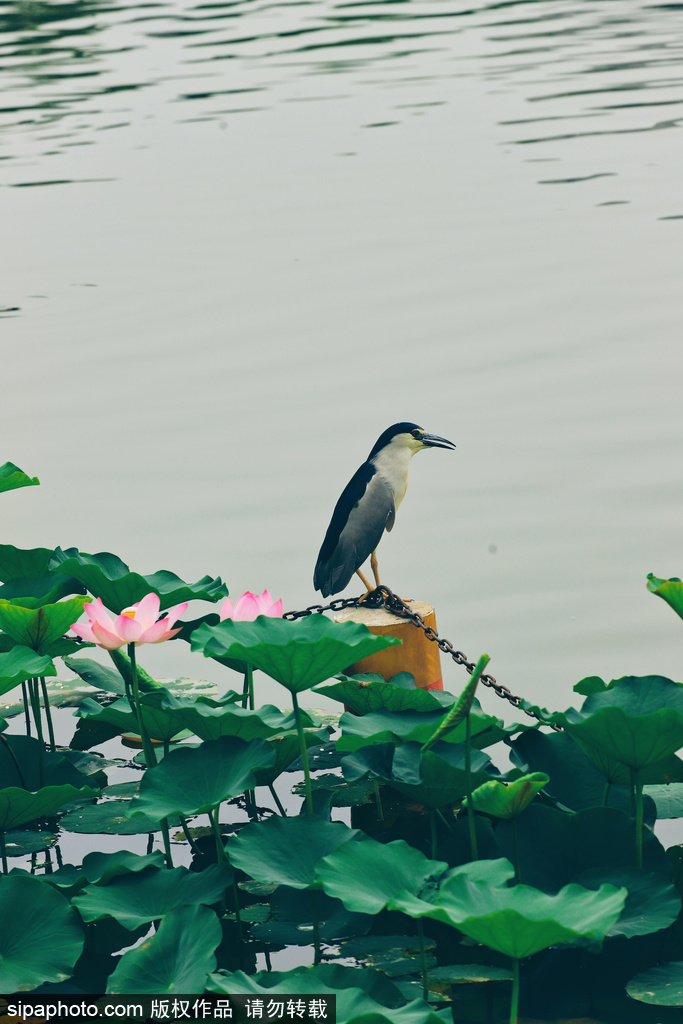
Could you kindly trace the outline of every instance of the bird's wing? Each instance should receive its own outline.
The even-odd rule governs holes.
[[[326,597],[342,590],[347,585],[353,574],[376,548],[388,523],[393,524],[395,509],[393,493],[385,480],[376,472],[371,464],[365,463],[357,472],[347,486],[339,499],[319,555],[314,574],[314,586]]]

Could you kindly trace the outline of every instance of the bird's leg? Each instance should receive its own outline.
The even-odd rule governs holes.
[[[361,602],[364,600],[373,589],[373,588],[369,581],[359,569],[357,569],[356,573],[360,578],[363,584],[366,588],[366,593],[358,600]]]
[[[376,588],[380,586],[380,581],[378,569],[378,562],[376,550],[371,553],[371,566],[375,581]]]

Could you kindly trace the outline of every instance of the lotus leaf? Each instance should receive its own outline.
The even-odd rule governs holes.
[[[222,939],[222,930],[216,914],[201,904],[176,906],[164,916],[157,932],[137,947],[129,950],[123,955],[107,984],[107,994],[128,993],[159,995],[203,993],[207,977],[216,967],[215,951]]]
[[[388,681],[378,674],[363,673],[350,677],[341,675],[336,683],[319,685],[315,691],[343,703],[352,712],[357,715],[364,715],[370,712],[383,709],[393,712],[411,710],[421,712],[438,711],[445,707],[450,707],[456,698],[446,691],[430,691],[415,687],[414,678],[410,673],[403,672],[398,674]]]
[[[334,623],[322,615],[312,616],[300,621],[290,621],[261,615],[251,622],[226,620],[213,627],[202,625],[192,635],[191,648],[219,661],[238,659],[246,662],[263,671],[294,693],[299,693],[329,678],[352,663],[399,642],[395,638],[374,636],[362,625],[350,622]]]
[[[315,876],[327,894],[340,899],[348,909],[361,913],[376,914],[383,910],[391,899],[406,890],[417,894],[433,876],[439,876],[448,869],[448,863],[431,860],[402,840],[383,844],[372,839],[350,842],[345,843],[319,861],[315,869]]]
[[[46,786],[36,792],[32,792],[16,787],[7,787],[0,790],[0,831],[5,832],[40,817],[54,814],[62,808],[65,804],[80,800],[96,797],[99,791],[86,787],[78,788],[68,784],[56,786]]]
[[[40,481],[37,477],[31,478],[15,465],[11,462],[7,462],[0,467],[0,492],[3,492],[27,486],[32,486],[39,485]]]
[[[64,641],[63,636],[82,613],[86,597],[77,597],[36,608],[22,607],[20,604],[0,599],[0,628],[18,644],[30,648],[40,655],[55,656],[70,652],[79,646],[76,642],[68,639]]]
[[[204,740],[214,740],[224,735],[236,736],[246,741],[256,738],[267,738],[281,733],[296,732],[296,721],[293,713],[285,714],[273,705],[268,704],[252,711],[235,704],[232,695],[220,702],[204,697],[194,700],[165,693],[161,706],[171,714],[174,721],[181,727],[187,729]],[[302,724],[309,727],[314,724],[311,718],[302,711]]]
[[[683,582],[678,578],[661,579],[650,573],[647,578],[647,590],[663,599],[679,616],[683,618]]]
[[[37,653],[28,646],[17,644],[8,652],[0,654],[0,694],[4,694],[28,679],[43,676],[52,676],[57,674],[57,670],[50,657]]]
[[[157,765],[146,771],[140,786],[139,796],[131,801],[130,814],[144,813],[154,817],[162,818],[172,814],[192,815],[213,810],[224,800],[230,799],[255,786],[254,769],[272,765],[275,754],[265,740],[256,739],[249,742],[230,736],[224,736],[195,748],[175,748]]]
[[[626,991],[630,997],[640,1002],[660,1006],[683,1007],[683,961],[676,961],[658,965],[640,973],[631,979],[626,987]]]
[[[70,978],[83,948],[84,940],[83,928],[77,914],[59,892],[32,876],[23,875],[0,876],[0,986],[0,991],[7,993],[29,991],[46,982],[61,982]]]
[[[215,579],[206,576],[193,584],[188,584],[171,572],[164,570],[145,576],[130,571],[128,566],[117,556],[105,551],[92,555],[80,552],[75,547],[64,550],[56,548],[50,562],[50,570],[75,577],[93,596],[101,598],[106,608],[117,615],[126,608],[138,602],[152,590],[160,597],[160,609],[164,610],[182,602],[195,599],[215,602],[228,595],[227,588],[219,577]]]
[[[358,838],[361,833],[340,822],[328,822],[312,814],[298,817],[274,817],[247,825],[229,843],[230,862],[258,881],[282,884],[298,889],[322,889],[321,882],[317,879],[315,869],[318,861],[340,846]]]
[[[212,865],[200,872],[192,872],[183,867],[169,869],[150,867],[138,873],[131,873],[113,878],[108,884],[92,884],[72,901],[86,922],[94,921],[103,917],[112,917],[129,930],[159,919],[176,907],[185,904],[198,904],[211,905],[221,900],[231,879],[231,872],[227,865]]]
[[[503,819],[511,819],[516,817],[524,811],[539,791],[543,789],[549,782],[549,776],[542,772],[537,772],[520,778],[507,784],[494,780],[485,783],[475,789],[472,793],[472,807],[477,811],[495,817]]]

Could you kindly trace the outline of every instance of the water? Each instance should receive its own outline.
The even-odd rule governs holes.
[[[167,567],[187,579],[221,574],[234,594],[267,587],[291,609],[316,601],[310,577],[337,495],[387,424],[409,418],[457,443],[457,451],[420,454],[394,530],[378,549],[383,579],[398,592],[434,603],[440,630],[473,659],[487,650],[493,674],[517,693],[563,709],[582,676],[659,672],[681,679],[683,629],[666,605],[645,592],[645,574],[681,575],[681,363],[679,352],[683,269],[680,123],[683,116],[683,8],[672,3],[554,1],[462,5],[447,2],[261,3],[0,3],[0,172],[3,457],[40,477],[42,486],[2,495],[2,542],[114,551],[142,573]],[[143,664],[152,672],[227,680],[222,670],[171,644],[144,651]],[[288,703],[275,684],[259,680],[262,699]],[[463,672],[446,668],[445,686],[457,690]],[[503,711],[494,696],[483,696],[486,709]]]

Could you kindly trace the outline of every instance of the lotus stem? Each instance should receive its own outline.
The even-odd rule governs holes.
[[[428,1002],[429,988],[428,970],[426,953],[423,917],[417,917],[417,925],[419,941],[421,970],[423,989],[423,999]]]
[[[35,723],[37,731],[39,744],[39,777],[40,787],[44,786],[44,741],[39,699],[37,687],[37,680],[32,678],[28,682],[28,691]]]
[[[220,833],[219,816],[220,804],[214,810],[208,813],[209,818],[216,842],[217,862],[227,864],[230,868],[230,861]],[[233,897],[235,904],[235,916],[238,929],[239,941],[243,941],[242,925],[239,904],[239,892],[234,874],[231,868]],[[223,909],[225,909],[225,902],[223,898]]]
[[[605,785],[603,792],[602,803],[603,808],[607,807],[609,795],[611,790],[611,782],[608,780]]]
[[[268,788],[281,816],[285,817],[287,814],[285,809],[279,798],[275,789],[273,783],[269,783]]]
[[[139,683],[135,652],[135,644],[131,642],[128,646],[128,654],[130,661],[130,665],[132,678],[133,702],[138,724],[138,729],[141,737],[145,759],[147,767],[153,767],[156,763],[156,757],[148,734],[144,724],[139,693]]]
[[[50,741],[50,746],[53,753],[56,749],[56,747],[53,723],[45,677],[40,677],[40,683],[43,696],[43,700],[47,722]]]
[[[248,664],[245,671],[244,680],[242,700],[242,707],[244,708],[248,707],[249,710],[254,710],[255,706],[254,697],[253,674],[253,666]]]
[[[29,705],[26,680],[21,683],[26,725],[26,733],[29,738],[32,735],[29,709]]]
[[[379,784],[377,779],[373,779],[373,787],[376,805],[377,817],[380,822],[385,821]]]
[[[297,696],[295,691],[291,692],[297,731],[299,737],[300,749],[304,773],[307,813],[314,814],[310,771],[308,754]]]
[[[9,755],[12,760],[21,784],[21,788],[28,789],[20,764],[7,738],[4,734],[0,734],[0,741],[4,744]]]
[[[187,818],[181,815],[180,817],[181,825],[185,837],[189,844],[193,854],[196,856],[201,856],[201,851],[195,842],[191,834]]]
[[[3,830],[0,830],[0,856],[2,863],[2,869],[5,874],[8,874],[8,863],[7,858],[5,838],[5,834]]]
[[[512,962],[513,972],[513,976],[511,997],[510,1016],[509,1020],[510,1024],[518,1024],[518,1010],[519,1000],[520,978],[520,963],[518,958],[513,958]]]
[[[319,920],[318,892],[314,889],[312,892],[312,919],[314,939],[314,966],[318,965],[321,960],[320,927]]]
[[[467,816],[472,859],[474,861],[478,861],[478,851],[476,833],[475,815],[472,798],[471,757],[471,721],[469,709],[466,716],[466,736],[465,759],[466,780],[467,794]]]

